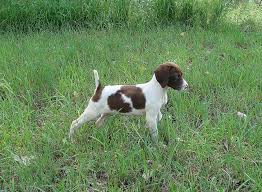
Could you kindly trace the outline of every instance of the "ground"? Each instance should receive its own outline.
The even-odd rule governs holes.
[[[158,28],[145,31],[119,30],[100,31],[86,30],[81,31],[43,32],[28,34],[3,34],[0,38],[0,109],[0,189],[8,191],[99,191],[103,190],[114,191],[146,191],[262,191],[262,146],[261,111],[262,37],[260,32],[230,28],[211,30],[192,29],[186,30],[174,26],[162,29]],[[131,117],[115,116],[108,119],[103,127],[97,129],[92,122],[85,124],[76,135],[76,143],[69,143],[68,136],[70,124],[84,109],[95,88],[95,84],[92,69],[98,70],[102,84],[133,84],[146,82],[151,79],[154,69],[164,61],[175,61],[181,68],[190,87],[187,92],[168,91],[169,100],[168,105],[162,110],[163,118],[159,124],[159,145],[152,145],[143,117]],[[237,112],[245,113],[246,117],[238,117]]]

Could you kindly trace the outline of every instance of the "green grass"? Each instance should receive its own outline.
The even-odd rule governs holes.
[[[52,0],[19,0],[15,1],[11,0],[2,0],[0,7],[0,31],[4,32],[9,31],[37,31],[45,29],[50,29],[54,30],[66,28],[97,28],[101,29],[108,28],[120,28],[118,27],[130,28],[151,27],[157,25],[176,23],[181,23],[189,26],[198,25],[206,27],[215,25],[225,13],[231,5],[228,0],[145,0],[141,1],[135,0]]]
[[[80,191],[96,189],[98,190],[119,191],[126,189],[130,191],[166,191],[235,191],[262,191],[262,146],[261,111],[262,37],[259,31],[244,32],[232,28],[206,31],[200,30],[183,31],[179,28],[169,27],[170,28],[141,31],[118,30],[109,31],[62,31],[58,33],[46,32],[27,34],[5,34],[0,37],[0,160],[0,189],[6,191]],[[83,110],[94,89],[93,69],[97,69],[103,84],[141,83],[149,80],[155,67],[162,62],[174,60],[180,65],[191,88],[188,92],[169,91],[169,104],[162,111],[164,115],[162,120],[158,125],[160,146],[152,145],[148,131],[144,126],[145,122],[143,117],[128,117],[118,116],[109,118],[103,127],[97,129],[92,122],[85,124],[76,135],[76,141],[73,145],[67,138],[70,124]],[[21,156],[34,157],[30,165],[26,166],[14,160],[14,154]],[[247,119],[241,119],[236,115],[237,111],[247,113]]]

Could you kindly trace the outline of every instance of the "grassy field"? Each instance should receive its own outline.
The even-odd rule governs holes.
[[[97,29],[126,27],[131,28],[155,26],[155,25],[180,23],[181,24],[191,26],[200,25],[204,27],[215,25],[233,4],[230,0],[143,0],[73,0],[19,0],[15,1],[11,0],[2,0],[0,10],[0,31],[38,31],[44,29],[48,29],[55,30],[63,28],[99,28]]]
[[[114,191],[128,190],[137,191],[262,191],[262,148],[261,109],[262,39],[261,32],[252,31],[246,32],[232,28],[206,31],[198,30],[184,31],[180,28],[170,27],[169,28],[144,31],[117,30],[109,31],[66,31],[58,33],[45,32],[28,34],[5,34],[0,37],[0,109],[0,189],[6,191],[99,191],[103,190]],[[97,69],[103,84],[135,83],[148,81],[157,65],[166,61],[175,61],[180,65],[191,88],[188,92],[169,91],[169,104],[163,111],[164,115],[159,125],[159,146],[152,145],[148,131],[144,126],[145,122],[144,118],[136,117],[129,118],[121,116],[111,117],[103,127],[98,129],[91,123],[86,124],[78,133],[74,144],[70,143],[67,138],[70,124],[83,110],[94,89],[93,69]],[[242,119],[237,116],[238,111],[245,113],[247,117]]]

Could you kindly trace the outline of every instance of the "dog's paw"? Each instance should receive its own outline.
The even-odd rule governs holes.
[[[74,133],[70,130],[69,134],[68,135],[69,141],[71,141],[73,143],[74,142],[74,138],[73,137]]]

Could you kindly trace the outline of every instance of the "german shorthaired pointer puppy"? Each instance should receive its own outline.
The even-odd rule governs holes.
[[[95,83],[96,87],[94,94],[89,101],[88,106],[80,116],[80,117],[72,122],[69,134],[70,139],[72,139],[73,135],[78,128],[86,122],[92,120],[97,119],[96,123],[97,127],[101,126],[107,116],[114,113],[141,115],[145,114],[146,118],[147,126],[149,129],[151,137],[153,142],[157,142],[157,137],[158,133],[157,126],[157,121],[161,121],[162,115],[160,111],[161,107],[167,103],[167,91],[168,87],[172,88],[179,91],[187,88],[188,86],[187,82],[183,78],[183,74],[176,63],[166,62],[168,63],[161,64],[154,72],[152,79],[148,83],[133,85],[114,85],[102,86],[99,80],[98,72],[94,70]]]

